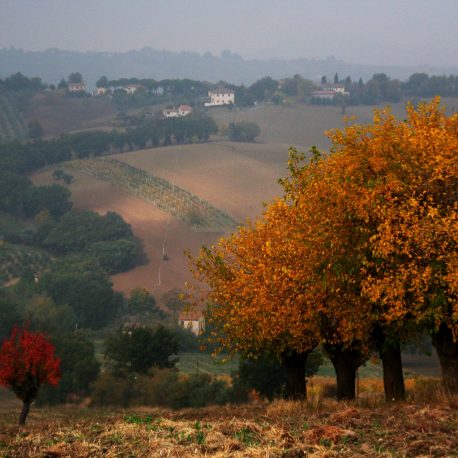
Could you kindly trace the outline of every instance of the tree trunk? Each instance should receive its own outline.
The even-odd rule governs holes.
[[[402,369],[401,350],[399,341],[397,342],[385,342],[380,348],[380,357],[382,361],[385,398],[388,401],[399,401],[405,399],[405,389]]]
[[[456,394],[458,393],[458,341],[454,341],[452,333],[450,329],[445,324],[441,324],[437,333],[433,334],[433,344],[436,349],[440,362],[442,377],[442,384],[446,391]]]
[[[304,399],[307,397],[306,392],[305,365],[307,357],[310,352],[299,353],[295,352],[291,352],[283,356],[282,360],[287,372],[287,399]]]
[[[19,424],[20,426],[24,426],[30,409],[31,403],[33,401],[28,400],[24,400],[21,412],[19,419]]]
[[[335,369],[337,386],[336,396],[338,400],[349,400],[355,398],[355,392],[356,370],[364,363],[366,359],[361,351],[357,349],[346,349],[341,345],[325,345],[325,349]]]

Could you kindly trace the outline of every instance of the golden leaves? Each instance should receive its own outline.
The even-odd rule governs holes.
[[[433,320],[457,327],[458,262],[457,257],[458,233],[457,201],[458,191],[458,115],[447,117],[438,100],[417,107],[407,106],[407,121],[399,121],[387,110],[375,111],[372,125],[348,125],[343,129],[329,132],[333,154],[326,156],[313,149],[313,159],[305,165],[303,155],[291,148],[288,165],[290,176],[281,181],[286,195],[267,206],[261,218],[242,227],[230,237],[201,252],[192,262],[196,278],[207,283],[206,299],[216,305],[212,309],[212,321],[221,332],[219,339],[227,348],[253,352],[267,346],[276,351],[310,348],[320,339],[334,339],[344,343],[364,339],[375,322],[394,323],[401,327],[409,320],[422,324]]]

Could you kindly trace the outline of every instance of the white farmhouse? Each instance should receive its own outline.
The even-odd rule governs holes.
[[[108,94],[109,93],[109,89],[105,87],[98,87],[93,91],[93,95],[96,96],[104,96]]]
[[[140,84],[130,84],[123,86],[123,90],[128,94],[130,95],[134,95],[137,91],[137,90],[145,88],[144,87],[144,86]]]
[[[164,109],[162,113],[164,118],[175,118],[179,117],[178,109],[174,107],[172,108],[168,108]]]
[[[204,315],[202,311],[189,311],[187,312],[181,312],[178,319],[179,321],[179,325],[186,329],[188,329],[196,335],[202,334],[205,330],[205,319]]]
[[[235,95],[234,91],[229,89],[223,88],[208,91],[208,96],[210,100],[209,102],[205,102],[204,106],[208,107],[217,106],[230,105],[235,103]]]
[[[311,97],[315,97],[325,99],[333,99],[335,95],[340,94],[344,96],[348,96],[351,94],[345,90],[345,85],[341,84],[323,84],[320,90],[312,92]]]
[[[179,108],[168,108],[164,109],[162,113],[164,118],[171,118],[184,117],[189,115],[193,111],[192,107],[191,107],[187,105],[180,105]]]
[[[68,85],[68,91],[73,93],[80,92],[85,92],[86,90],[86,86],[84,82],[79,83],[69,82]]]

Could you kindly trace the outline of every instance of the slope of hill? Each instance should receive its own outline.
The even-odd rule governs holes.
[[[57,135],[65,132],[88,128],[102,124],[115,115],[117,111],[111,100],[99,97],[85,98],[79,98],[63,97],[58,94],[52,93],[38,93],[31,101],[24,114],[26,120],[38,120],[43,129],[44,136]]]
[[[203,144],[179,145],[135,151],[111,156],[116,160],[162,179],[208,202],[241,223],[260,214],[265,203],[282,194],[277,179],[287,175],[288,148],[291,144],[306,152],[311,145],[317,145],[326,150],[329,145],[322,131],[335,127],[343,127],[343,118],[339,108],[304,105],[281,106],[265,105],[250,109],[236,110],[217,109],[211,112],[220,124],[246,119],[261,124],[262,131],[259,143],[235,143],[224,141],[214,141]],[[128,292],[136,286],[147,287],[157,296],[172,288],[181,288],[190,277],[187,259],[184,254],[186,248],[195,254],[202,244],[210,245],[224,232],[195,232],[189,225],[168,215],[165,211],[106,182],[84,174],[76,170],[71,172],[76,178],[70,187],[76,207],[90,209],[103,213],[109,210],[118,212],[132,225],[135,235],[143,240],[149,262],[133,270],[112,276],[116,289]],[[361,123],[369,121],[372,111],[371,107],[353,107],[348,109],[348,115],[356,115]],[[51,168],[34,174],[33,181],[37,184],[53,183]],[[392,111],[399,116],[403,117],[403,104],[395,104]],[[458,106],[457,99],[449,100],[449,109]]]

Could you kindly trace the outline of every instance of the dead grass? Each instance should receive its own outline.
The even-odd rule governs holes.
[[[128,456],[151,457],[193,457],[198,456],[227,457],[426,457],[458,457],[458,398],[444,398],[440,401],[421,400],[422,390],[418,391],[418,384],[413,382],[409,389],[416,395],[416,401],[392,404],[381,401],[371,406],[360,405],[359,400],[344,403],[321,397],[317,389],[327,380],[315,380],[315,390],[305,402],[278,400],[271,403],[259,400],[244,405],[185,409],[177,411],[147,407],[125,410],[107,410],[67,407],[44,409],[33,408],[26,427],[21,429],[15,425],[17,413],[0,406],[0,457],[124,457]]]

